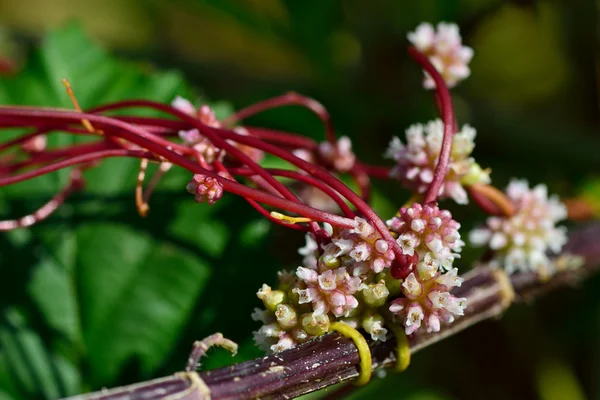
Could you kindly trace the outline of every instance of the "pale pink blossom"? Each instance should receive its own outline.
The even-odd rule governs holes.
[[[352,150],[352,144],[350,138],[344,136],[339,138],[335,145],[334,145],[327,141],[320,143],[318,149],[320,157],[328,163],[333,166],[334,169],[339,172],[348,172],[355,165],[356,157]]]
[[[399,234],[397,241],[404,253],[411,256],[416,253],[420,264],[425,264],[424,268],[429,271],[436,271],[438,266],[449,270],[454,259],[458,258],[464,244],[458,231],[460,224],[452,219],[451,213],[446,210],[440,210],[436,205],[423,205],[416,203],[409,207],[402,207],[397,216],[386,222],[390,230]]]
[[[406,145],[397,137],[393,138],[384,156],[394,160],[397,164],[390,172],[390,176],[399,180],[408,188],[419,194],[424,194],[432,181],[439,157],[443,140],[444,128],[442,120],[436,119],[425,124],[415,124],[406,129]],[[461,205],[469,202],[464,186],[479,183],[490,183],[489,171],[484,171],[470,156],[475,146],[474,141],[476,134],[475,129],[465,124],[461,130],[454,134],[448,172],[438,194],[440,198],[451,198]]]
[[[506,218],[494,216],[489,218],[484,226],[474,229],[470,234],[470,241],[475,246],[487,246],[495,252],[491,262],[492,266],[505,268],[508,273],[513,273],[519,271],[537,271],[544,274],[552,273],[554,269],[547,253],[559,253],[567,239],[565,227],[556,226],[558,222],[566,219],[567,215],[566,207],[560,201],[557,196],[548,196],[546,185],[540,184],[531,189],[526,180],[512,180],[505,191],[516,211],[513,216]]]
[[[185,144],[191,147],[203,156],[205,161],[210,164],[214,161],[219,151],[213,144],[196,129],[184,130],[178,132],[179,136]],[[171,104],[174,108],[182,112],[197,118],[204,124],[210,127],[217,128],[222,127],[215,115],[213,110],[207,105],[203,105],[197,109],[190,101],[177,95]]]
[[[208,202],[211,206],[223,196],[223,186],[216,178],[196,173],[186,187],[186,189],[189,193],[194,194],[195,201],[199,203]]]
[[[444,273],[438,271],[432,276],[425,263],[420,263],[416,271],[410,273],[401,286],[402,292],[404,296],[393,301],[389,307],[390,312],[398,316],[404,324],[406,334],[411,334],[423,326],[429,332],[436,332],[440,330],[441,322],[452,323],[455,317],[464,315],[464,310],[466,306],[466,299],[453,296],[450,292],[453,288],[462,285],[462,278],[458,277],[456,268]]]
[[[296,274],[304,287],[299,287],[292,290],[299,295],[298,304],[312,303],[313,309],[316,314],[325,314],[330,312],[337,317],[348,315],[349,311],[358,307],[358,301],[354,295],[359,289],[361,282],[360,278],[350,276],[344,267],[319,273],[311,269],[299,267]]]
[[[449,87],[454,87],[456,84],[470,76],[470,69],[468,65],[473,56],[473,49],[463,45],[458,26],[455,24],[440,22],[437,26],[437,31],[430,23],[423,23],[418,26],[414,32],[410,32],[407,36],[409,41],[421,52],[429,58],[430,62],[434,65]],[[429,74],[425,73],[425,76],[423,84],[425,88],[430,89],[435,88],[435,83]]]

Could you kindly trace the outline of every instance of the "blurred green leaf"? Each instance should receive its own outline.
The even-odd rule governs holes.
[[[169,352],[185,323],[209,275],[209,267],[199,259],[194,257],[184,250],[165,243],[156,243],[134,231],[114,225],[100,224],[83,226],[77,231],[80,241],[78,260],[82,266],[80,274],[82,293],[88,294],[82,301],[88,304],[96,304],[89,307],[90,318],[84,332],[86,345],[90,352],[90,361],[99,381],[109,381],[115,378],[124,362],[138,358],[143,372],[146,376],[154,370]]]
[[[174,217],[169,227],[155,229],[155,235],[145,233],[144,221],[136,215],[132,191],[139,164],[136,160],[109,160],[86,172],[86,192],[94,201],[73,198],[46,223],[29,230],[6,233],[0,266],[1,274],[9,278],[21,268],[30,273],[22,276],[24,288],[32,303],[27,302],[17,286],[0,293],[41,316],[33,328],[26,327],[21,316],[8,325],[0,325],[0,382],[12,382],[4,387],[9,395],[56,398],[81,392],[83,382],[93,388],[116,385],[121,374],[132,368],[140,376],[148,376],[162,366],[186,327],[210,275],[210,268],[202,254],[216,257],[222,253],[229,240],[228,226],[211,218],[214,209],[195,204],[182,190],[189,176],[188,172],[172,170],[157,190],[158,196],[165,187],[176,189],[182,193],[175,203],[159,204],[148,219],[164,219],[160,209],[172,209]],[[0,98],[4,103],[72,107],[61,82],[61,78],[68,78],[82,107],[86,108],[107,102],[130,98],[143,98],[169,103],[177,94],[190,95],[179,73],[160,72],[112,58],[88,39],[77,25],[69,25],[46,36],[39,52],[33,54],[27,66],[17,77],[0,81]],[[58,191],[65,182],[66,171],[3,189],[0,198],[5,215],[22,215],[38,207]],[[105,215],[107,210],[132,217],[117,222],[103,221],[82,223],[81,216]],[[74,142],[71,135],[52,133],[49,138],[50,146],[63,146]],[[182,240],[200,251],[195,253],[178,245]],[[231,107],[220,102],[219,113],[231,113]],[[129,206],[112,207],[115,198]],[[87,371],[84,379],[78,374],[83,370]],[[52,349],[63,349],[55,354]]]

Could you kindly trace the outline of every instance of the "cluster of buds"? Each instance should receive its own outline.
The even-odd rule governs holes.
[[[470,76],[470,70],[468,65],[473,56],[473,49],[462,45],[462,41],[457,24],[443,23],[437,24],[437,31],[430,23],[423,23],[418,26],[415,31],[408,34],[408,39],[420,52],[429,57],[429,60],[442,76],[448,87],[454,87],[457,83]],[[425,73],[425,76],[423,84],[426,89],[433,89],[436,87],[435,82],[429,74]]]
[[[463,278],[458,277],[456,267],[443,273],[437,269],[437,265],[428,253],[423,261],[418,264],[415,272],[411,272],[402,284],[402,292],[404,296],[393,301],[389,308],[390,311],[400,318],[404,325],[406,334],[411,334],[424,325],[428,333],[440,331],[441,322],[450,323],[454,321],[455,316],[463,316],[466,305],[466,299],[453,296],[450,292],[454,287],[460,287]]]
[[[497,267],[504,267],[509,274],[519,271],[535,271],[547,276],[553,273],[552,263],[548,257],[548,253],[558,253],[566,241],[566,227],[556,227],[557,222],[564,220],[567,216],[566,207],[559,200],[557,196],[548,196],[546,185],[540,184],[531,189],[526,180],[512,180],[506,190],[506,194],[514,207],[515,211],[514,215],[507,217],[490,216],[485,225],[470,232],[470,242],[476,246],[487,245],[494,253],[490,265]]]
[[[280,288],[275,292],[265,285],[258,293],[267,310],[256,312],[265,325],[255,333],[255,339],[262,348],[266,343],[272,352],[289,345],[299,343],[308,338],[328,331],[330,321],[340,320],[357,327],[362,327],[376,340],[385,340],[387,331],[384,327],[384,320],[377,310],[386,302],[390,292],[387,283],[397,286],[389,274],[383,273],[390,267],[394,254],[374,228],[364,219],[356,218],[356,227],[335,230],[328,225],[328,243],[319,246],[311,233],[306,235],[306,245],[298,251],[304,256],[303,265],[297,268],[295,275],[280,274]],[[292,324],[280,321],[277,307],[286,310],[286,314],[303,315]],[[270,304],[274,301],[281,301],[276,305]]]
[[[441,210],[438,206],[429,204],[423,205],[416,203],[409,207],[402,207],[399,211],[398,215],[387,221],[390,230],[399,234],[397,241],[405,255],[409,256],[411,264],[422,264],[427,260],[433,270],[444,269],[449,271],[454,260],[458,258],[464,244],[458,231],[460,225],[457,221],[453,220],[450,212],[446,210]]]
[[[339,138],[335,145],[327,141],[321,142],[318,148],[319,156],[327,163],[332,166],[334,170],[342,173],[350,171],[356,162],[356,157],[352,150],[352,144],[350,138],[344,136]]]
[[[179,131],[179,136],[185,144],[191,147],[199,153],[204,159],[209,164],[213,162],[220,150],[209,140],[205,137],[196,129]],[[222,126],[216,117],[213,110],[207,105],[201,105],[198,109],[187,99],[178,96],[172,101],[172,106],[176,109],[189,115],[194,116],[207,126],[218,128]]]
[[[398,241],[411,264],[417,266],[404,280],[401,286],[401,291],[404,296],[393,301],[389,308],[391,312],[400,317],[404,325],[406,334],[411,334],[421,327],[423,321],[428,332],[439,331],[441,321],[451,323],[455,316],[463,315],[466,299],[457,299],[450,292],[453,287],[460,286],[462,279],[457,276],[457,269],[452,267],[454,260],[458,258],[464,244],[458,231],[460,224],[453,219],[449,211],[440,209],[434,205],[422,205],[417,203],[409,207],[402,207],[397,216],[387,222],[390,229],[399,234]],[[394,268],[391,273],[395,275]]]
[[[223,196],[223,185],[215,178],[200,174],[195,174],[190,182],[187,184],[186,189],[190,194],[194,194],[195,201],[199,203],[208,202],[211,206]]]
[[[441,210],[436,206],[415,204],[408,208],[402,208],[397,216],[387,222],[391,231],[399,233],[397,241],[406,256],[413,261],[416,268],[403,281],[394,276],[395,256],[389,245],[366,220],[357,217],[355,228],[328,229],[329,243],[319,245],[312,234],[308,234],[306,246],[300,249],[299,253],[304,256],[303,266],[298,267],[295,276],[286,275],[280,285],[288,291],[273,291],[265,286],[257,293],[271,313],[259,312],[264,326],[254,334],[259,346],[267,343],[272,351],[299,343],[298,337],[310,337],[304,323],[316,324],[312,319],[326,317],[327,321],[342,321],[356,328],[363,328],[375,340],[385,340],[387,332],[385,315],[401,316],[407,335],[415,332],[420,326],[423,319],[428,330],[439,331],[440,321],[451,322],[454,315],[462,315],[464,300],[453,297],[449,292],[454,286],[460,286],[461,280],[451,265],[464,245],[458,232],[459,225],[448,211]],[[282,323],[277,317],[277,307],[269,303],[275,296],[284,304],[286,312],[281,315],[299,315],[304,312],[303,319],[295,318],[293,324]],[[269,300],[265,302],[265,293],[281,293],[276,296],[270,295]],[[402,295],[390,304],[388,297]],[[418,310],[422,314],[415,320]]]
[[[393,137],[385,156],[394,160],[397,164],[390,172],[391,177],[402,181],[407,188],[419,194],[424,194],[433,180],[435,169],[439,159],[444,132],[444,124],[439,118],[426,124],[414,124],[406,130],[406,145],[397,137]],[[479,183],[490,184],[489,171],[484,171],[470,156],[475,146],[474,141],[476,134],[475,129],[468,125],[464,125],[460,132],[454,134],[447,174],[439,193],[439,198],[451,198],[459,204],[468,204],[468,198],[464,186]]]

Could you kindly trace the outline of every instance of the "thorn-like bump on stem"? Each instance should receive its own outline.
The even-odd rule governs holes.
[[[334,322],[330,324],[329,330],[337,332],[346,337],[352,339],[357,348],[360,360],[359,366],[360,366],[359,376],[354,382],[355,385],[362,386],[370,381],[372,365],[372,357],[370,349],[363,335],[354,328],[342,322]]]
[[[186,372],[190,372],[195,371],[199,363],[200,358],[204,356],[209,349],[214,346],[219,346],[231,352],[233,357],[236,355],[238,348],[238,344],[228,339],[224,338],[221,333],[216,333],[211,335],[200,341],[194,342],[192,351],[188,359],[185,369]]]

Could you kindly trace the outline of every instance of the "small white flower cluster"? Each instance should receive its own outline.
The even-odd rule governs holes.
[[[357,308],[359,303],[355,296],[358,291],[363,288],[363,284],[376,273],[382,272],[385,268],[389,268],[394,258],[394,254],[388,244],[366,220],[356,217],[356,227],[352,229],[342,229],[339,233],[331,231],[331,242],[322,247],[322,254],[317,260],[318,246],[312,235],[307,235],[307,245],[298,251],[304,256],[304,267],[299,267],[296,273],[300,284],[294,291],[299,297],[299,304],[311,303],[314,312],[318,314],[329,313],[336,317],[349,317],[352,310]]]
[[[408,335],[413,333],[423,325],[426,327],[427,332],[436,332],[440,330],[441,322],[452,323],[456,316],[463,316],[466,305],[466,298],[457,298],[450,293],[452,288],[461,286],[463,279],[457,276],[457,267],[443,273],[437,269],[437,265],[428,253],[423,261],[418,264],[416,272],[411,272],[402,284],[402,292],[405,296],[394,300],[388,309],[401,319],[405,327],[405,333]]]
[[[327,314],[318,314],[310,311],[309,307],[300,306],[290,298],[290,281],[294,278],[285,272],[280,274],[280,289],[274,291],[266,284],[256,293],[266,306],[266,310],[255,309],[252,318],[263,323],[260,329],[254,333],[254,339],[258,346],[265,351],[278,352],[291,348],[318,335],[328,332],[330,322]]]
[[[397,241],[404,253],[410,256],[417,254],[420,265],[429,257],[430,262],[435,266],[434,270],[441,268],[449,271],[455,258],[458,258],[464,244],[458,231],[460,225],[457,221],[453,220],[450,212],[446,210],[440,210],[436,205],[423,205],[416,203],[409,207],[403,207],[399,210],[398,215],[388,221],[387,224],[390,230],[399,234]]]
[[[464,244],[458,231],[460,224],[452,219],[450,211],[440,210],[437,206],[414,203],[411,207],[402,207],[397,216],[388,221],[389,229],[399,234],[397,241],[405,254],[412,256],[416,263],[416,268],[406,278],[402,284],[401,289],[404,296],[393,301],[388,310],[402,319],[406,334],[411,334],[421,327],[423,320],[428,332],[440,331],[440,321],[449,323],[453,321],[455,316],[463,315],[466,299],[460,299],[450,294],[450,289],[461,285],[462,279],[457,276],[457,269],[452,267],[453,261],[458,258]]]
[[[328,226],[329,243],[319,245],[312,234],[307,234],[306,246],[298,250],[303,257],[303,266],[298,267],[295,275],[280,274],[280,289],[275,291],[265,285],[258,293],[269,312],[256,311],[255,318],[265,325],[255,333],[255,339],[261,347],[273,351],[285,349],[328,331],[330,321],[341,321],[355,328],[362,328],[375,340],[386,340],[387,331],[384,315],[401,318],[407,334],[411,334],[423,325],[430,331],[438,331],[442,322],[452,322],[455,316],[463,314],[466,299],[459,299],[449,293],[452,288],[460,285],[462,281],[452,263],[464,245],[458,232],[460,226],[447,211],[441,210],[436,206],[415,204],[410,207],[401,209],[398,216],[388,221],[390,230],[399,234],[397,241],[405,254],[415,259],[415,267],[404,281],[392,278],[395,256],[389,245],[366,220],[357,217],[355,228],[335,231]],[[388,297],[404,295],[389,304]]]
[[[384,156],[393,159],[397,164],[390,172],[390,176],[403,182],[410,189],[419,194],[425,193],[433,179],[441,150],[444,132],[444,124],[439,118],[426,124],[414,124],[406,130],[406,145],[397,137],[393,138]],[[474,149],[475,129],[465,124],[459,133],[454,134],[448,172],[439,194],[441,198],[451,198],[460,204],[468,204],[467,194],[463,186],[478,183],[490,183],[489,171],[483,171],[470,155]]]
[[[415,31],[408,34],[408,39],[417,49],[428,57],[430,61],[443,77],[448,87],[453,87],[462,80],[470,76],[470,69],[468,65],[473,56],[473,49],[463,45],[458,26],[455,24],[441,22],[437,26],[437,31],[430,23],[423,23],[418,26]],[[431,77],[426,72],[423,84],[425,88],[430,89],[435,88],[435,83]]]
[[[209,164],[213,162],[219,151],[213,144],[196,129],[178,131],[179,135],[185,144],[195,149],[204,159]],[[173,101],[171,105],[176,109],[182,112],[197,118],[206,125],[216,128],[220,128],[221,124],[217,119],[213,111],[208,105],[204,105],[196,110],[195,106],[187,99],[177,96]]]
[[[332,166],[336,171],[344,173],[352,169],[356,161],[356,157],[352,150],[352,143],[349,137],[343,136],[338,139],[337,144],[333,145],[327,141],[322,142],[319,144],[318,151],[321,158]]]
[[[546,185],[540,184],[531,189],[526,180],[512,180],[506,189],[506,193],[516,210],[514,215],[506,218],[498,217],[489,217],[485,226],[474,230],[470,234],[470,241],[475,246],[482,246],[487,245],[495,253],[490,265],[497,267],[504,267],[509,274],[519,271],[537,271],[542,274],[548,275],[553,272],[552,264],[548,257],[549,252],[558,253],[567,240],[566,227],[557,227],[556,223],[567,218],[567,209],[559,200],[557,196],[548,197]]]
[[[298,251],[304,257],[302,266],[298,267],[294,277],[286,274],[280,276],[280,289],[275,291],[265,285],[258,293],[269,312],[256,311],[255,318],[263,322],[264,326],[255,333],[255,340],[261,347],[274,351],[284,350],[329,330],[329,320],[341,320],[351,325],[364,328],[375,340],[385,340],[387,329],[383,328],[384,320],[374,309],[383,305],[390,293],[383,278],[382,272],[391,265],[394,256],[393,252],[375,229],[364,219],[356,218],[356,227],[335,232],[328,226],[329,243],[320,247],[311,233],[306,235],[306,245]],[[290,323],[286,320],[282,321],[278,314],[291,316],[292,310],[297,317]]]

